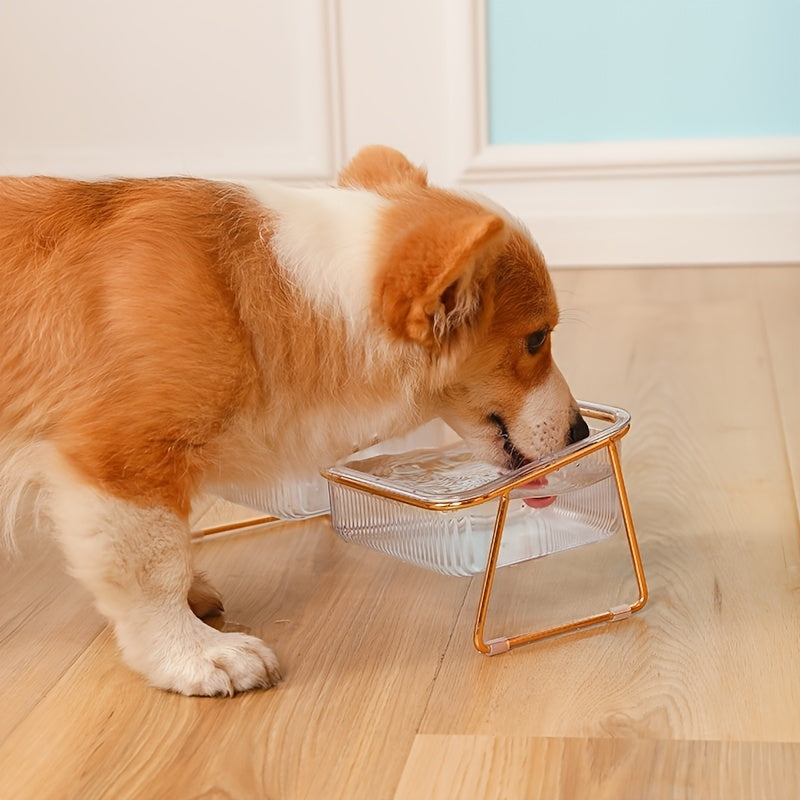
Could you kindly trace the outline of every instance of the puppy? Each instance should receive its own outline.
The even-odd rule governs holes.
[[[124,180],[90,183],[43,178],[0,180],[0,494],[4,535],[8,543],[22,497],[29,485],[37,486],[73,574],[91,590],[99,610],[110,620],[125,661],[157,687],[190,695],[227,694],[274,684],[281,677],[274,653],[255,636],[214,630],[195,616],[215,593],[193,573],[187,520],[193,497],[206,486],[222,482],[264,486],[309,476],[375,438],[398,435],[435,416],[442,416],[483,458],[510,469],[588,435],[588,430],[551,355],[550,335],[558,320],[558,307],[542,255],[521,225],[493,204],[429,186],[425,173],[394,150],[373,146],[360,152],[342,172],[337,188],[300,189],[271,184],[256,196],[241,187],[192,179]]]

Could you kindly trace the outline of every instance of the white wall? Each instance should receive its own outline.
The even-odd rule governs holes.
[[[487,133],[483,3],[478,0],[409,0],[392,4],[363,0],[240,0],[224,4],[214,0],[74,0],[65,4],[39,0],[3,0],[0,19],[0,172],[80,175],[185,173],[226,177],[332,181],[344,158],[365,143],[386,142],[428,165],[433,180],[489,194],[528,222],[552,265],[707,263],[800,261],[800,138],[614,144],[490,146]]]
[[[332,48],[334,32],[328,4],[317,0],[285,2],[197,0],[4,0],[0,10],[0,167],[7,172],[43,172],[75,175],[188,173],[328,179],[338,165],[338,130],[333,82],[338,76]]]

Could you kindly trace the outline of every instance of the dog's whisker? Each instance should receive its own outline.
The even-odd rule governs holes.
[[[589,326],[589,325],[587,312],[581,309],[573,308],[561,308],[559,315],[559,325],[576,323]]]

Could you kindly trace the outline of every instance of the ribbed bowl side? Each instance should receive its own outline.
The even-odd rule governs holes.
[[[331,484],[331,521],[336,532],[346,541],[363,545],[408,562],[446,574],[463,576],[475,574],[484,570],[488,548],[488,539],[482,548],[480,541],[476,551],[470,517],[467,511],[451,512],[428,511],[395,501],[382,498],[335,484]]]
[[[455,512],[429,511],[338,485],[331,485],[331,518],[334,529],[345,540],[445,574],[465,576],[481,573],[485,569],[497,505],[496,501],[473,508]],[[605,539],[613,535],[621,528],[622,520],[614,480],[606,479],[583,489],[561,495],[546,509],[533,509],[513,500],[506,522],[497,566],[506,566]]]
[[[233,485],[215,488],[215,492],[228,500],[286,520],[303,519],[327,513],[329,509],[329,498],[326,480],[320,477],[315,479],[301,480],[273,486],[257,487],[240,487]]]

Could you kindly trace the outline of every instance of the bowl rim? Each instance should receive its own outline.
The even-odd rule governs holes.
[[[332,483],[430,510],[453,510],[477,505],[503,495],[508,495],[512,490],[604,448],[610,447],[629,431],[631,418],[629,412],[619,407],[584,401],[577,401],[582,416],[608,423],[607,427],[593,433],[587,438],[480,485],[464,490],[444,490],[440,492],[415,492],[396,485],[391,479],[373,475],[354,468],[344,463],[337,463],[322,472],[323,477]],[[358,457],[359,453],[355,453],[348,457],[348,462]]]

